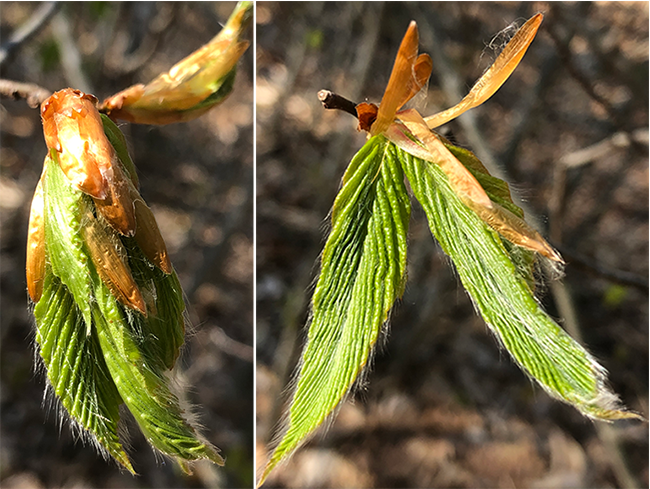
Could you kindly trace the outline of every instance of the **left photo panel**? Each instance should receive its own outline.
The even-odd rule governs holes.
[[[254,337],[253,288],[254,266],[253,2],[124,2],[38,3],[4,2],[0,11],[0,288],[2,309],[0,317],[1,447],[1,487],[250,487],[254,486]]]

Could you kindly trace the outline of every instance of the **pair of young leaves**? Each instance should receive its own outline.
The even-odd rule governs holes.
[[[321,270],[313,297],[308,336],[296,377],[293,397],[278,442],[259,481],[260,486],[276,465],[289,456],[336,409],[366,365],[393,304],[403,294],[406,277],[407,234],[410,215],[410,201],[404,177],[426,213],[432,234],[455,265],[461,281],[485,321],[518,365],[550,395],[572,405],[587,417],[610,420],[637,416],[620,408],[617,397],[606,386],[606,372],[591,355],[546,314],[534,297],[533,269],[538,258],[558,267],[563,261],[556,251],[523,220],[523,211],[513,203],[507,183],[490,175],[480,161],[469,151],[454,146],[431,130],[489,99],[517,67],[542,22],[541,13],[526,22],[460,104],[425,119],[415,110],[399,110],[427,83],[432,67],[429,55],[418,55],[418,32],[412,21],[402,42],[381,105],[357,104],[359,127],[371,133],[368,141],[350,162],[332,210],[332,228],[321,258]]]
[[[139,194],[136,169],[129,156],[123,134],[107,116],[98,112],[96,99],[77,90],[67,89],[54,93],[41,107],[45,139],[49,150],[32,203],[29,227],[26,270],[29,296],[35,303],[36,339],[48,379],[48,389],[58,398],[74,429],[89,439],[106,458],[112,457],[131,473],[135,473],[122,445],[119,406],[125,403],[152,447],[175,459],[184,471],[190,472],[189,462],[205,458],[222,466],[224,462],[217,449],[201,437],[171,386],[168,371],[173,368],[184,340],[184,304],[181,286],[168,257],[166,248],[152,212]],[[138,123],[162,124],[193,119],[226,98],[232,89],[237,61],[249,44],[239,38],[252,16],[252,2],[239,2],[223,30],[213,40],[146,86],[137,85],[106,100],[101,108],[112,116]]]

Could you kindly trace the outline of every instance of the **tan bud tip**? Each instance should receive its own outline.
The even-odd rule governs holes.
[[[107,183],[104,176],[111,169],[115,156],[114,150],[104,133],[102,121],[96,106],[97,100],[94,96],[68,88],[55,93],[41,104],[41,115],[46,143],[49,149],[56,152],[58,162],[67,178],[79,189],[97,199],[105,199],[107,195]]]
[[[110,225],[117,231],[126,236],[134,236],[136,229],[136,219],[133,200],[130,195],[130,188],[132,185],[129,179],[122,170],[119,163],[116,162],[110,172],[106,173],[107,189],[107,195],[105,199],[93,199],[98,210]]]
[[[139,199],[135,200],[135,207],[137,226],[135,237],[136,241],[148,260],[167,274],[172,273],[173,269],[167,251],[166,246],[158,227],[153,213],[140,197]]]
[[[35,303],[39,301],[42,295],[45,272],[45,260],[46,256],[45,247],[44,208],[43,188],[42,184],[43,176],[41,176],[35,191],[31,206],[27,243],[26,264],[26,275],[28,291],[31,299]]]
[[[83,229],[84,237],[94,265],[99,275],[116,299],[129,308],[136,310],[147,316],[146,304],[138,286],[133,277],[127,261],[127,254],[120,240],[114,233],[109,226],[89,212],[87,216],[87,222]]]

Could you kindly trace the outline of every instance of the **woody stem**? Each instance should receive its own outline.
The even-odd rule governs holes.
[[[53,93],[48,90],[32,83],[25,83],[4,79],[0,79],[0,97],[14,98],[14,100],[25,99],[30,107],[36,108]]]
[[[328,90],[322,90],[318,92],[318,98],[321,102],[324,108],[329,109],[338,109],[357,117],[356,105],[357,104],[343,97]]]

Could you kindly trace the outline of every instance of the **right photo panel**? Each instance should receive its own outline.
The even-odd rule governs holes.
[[[480,2],[256,2],[256,481],[261,487],[558,487],[648,487],[648,3]]]

